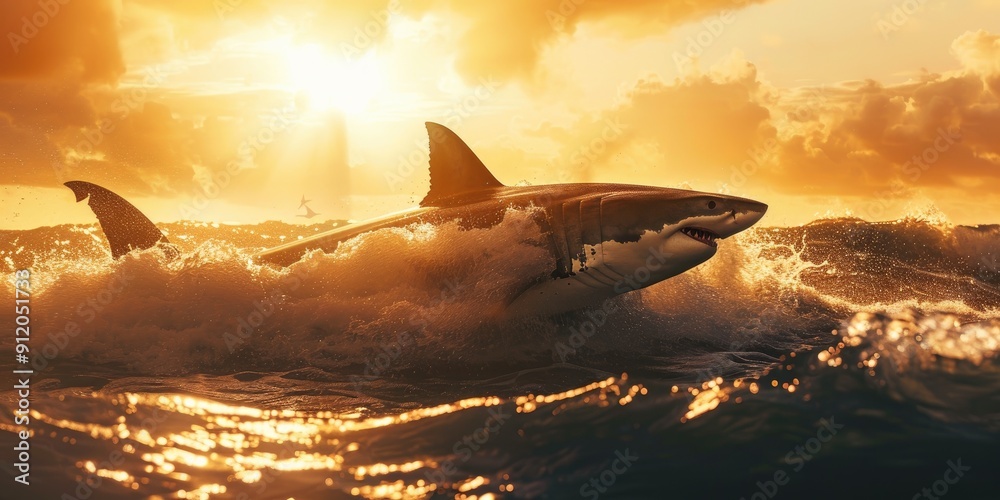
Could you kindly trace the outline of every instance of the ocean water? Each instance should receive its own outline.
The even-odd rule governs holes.
[[[345,243],[333,254],[313,252],[285,270],[255,265],[253,252],[338,224],[235,226],[183,223],[161,225],[182,254],[171,261],[155,248],[112,261],[98,226],[63,226],[1,232],[0,253],[9,303],[13,302],[14,270],[31,269],[30,487],[11,481],[0,498],[303,499],[350,498],[976,498],[1000,498],[1000,370],[1000,226],[966,227],[915,219],[884,223],[832,218],[793,228],[755,228],[721,242],[718,255],[692,271],[592,309],[546,319],[500,320],[492,314],[520,277],[549,265],[543,251],[518,237],[532,224],[530,214],[510,211],[501,225],[488,229],[418,226],[372,232]],[[15,476],[18,394],[7,385],[0,399],[1,469]],[[16,370],[13,308],[1,308],[0,370]]]

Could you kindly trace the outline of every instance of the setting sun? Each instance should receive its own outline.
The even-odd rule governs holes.
[[[286,53],[288,83],[291,90],[307,97],[308,109],[315,111],[324,111],[335,110],[351,115],[366,111],[373,100],[384,87],[384,75],[374,50],[368,52],[355,60],[346,60],[342,56],[330,54],[317,44],[307,44],[290,48]]]

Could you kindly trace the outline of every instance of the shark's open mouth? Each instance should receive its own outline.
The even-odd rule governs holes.
[[[718,235],[706,229],[690,227],[686,227],[679,230],[684,234],[711,247],[717,247],[716,239],[718,238]]]

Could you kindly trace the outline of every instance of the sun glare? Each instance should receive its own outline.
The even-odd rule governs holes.
[[[349,60],[330,54],[318,45],[309,44],[292,48],[286,55],[289,83],[294,91],[303,93],[308,100],[308,108],[316,111],[337,110],[350,115],[362,113],[367,110],[373,100],[383,88],[384,76],[375,51],[370,51],[357,59]]]

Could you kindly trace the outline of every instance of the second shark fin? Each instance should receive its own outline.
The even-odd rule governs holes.
[[[163,234],[146,216],[130,203],[118,195],[98,185],[82,181],[71,181],[64,184],[74,192],[77,202],[87,199],[89,205],[97,217],[110,246],[113,258],[117,259],[133,250],[150,248],[160,243],[170,243]]]

